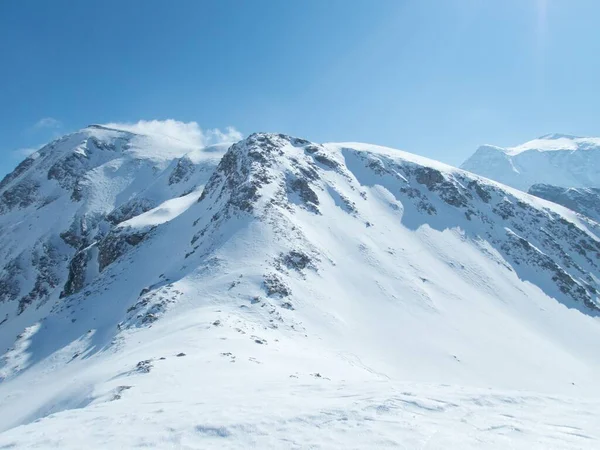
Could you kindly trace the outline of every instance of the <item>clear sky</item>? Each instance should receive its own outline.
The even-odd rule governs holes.
[[[514,145],[550,132],[600,136],[600,0],[585,0],[117,0],[91,1],[59,0],[0,0],[0,175],[14,167],[27,149],[92,123],[123,122],[170,118],[185,122],[196,121],[202,128],[223,128],[230,125],[245,134],[257,131],[283,132],[318,141],[361,141],[391,146],[458,165],[481,144]]]

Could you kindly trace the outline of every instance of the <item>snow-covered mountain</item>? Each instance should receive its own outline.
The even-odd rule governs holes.
[[[533,184],[547,184],[562,187],[584,188],[589,187],[600,187],[600,138],[591,138],[552,134],[531,141],[516,147],[504,148],[488,145],[481,146],[469,159],[462,164],[461,168],[516,188],[526,192]]]
[[[590,218],[599,223],[600,223],[600,188],[567,188],[542,184],[536,184],[529,189],[529,193],[536,196],[564,206],[572,210]]]
[[[0,252],[3,270],[0,276],[0,313],[2,317],[20,314],[33,302],[38,309],[50,298],[75,294],[101,271],[111,258],[129,244],[120,242],[116,248],[115,237],[128,220],[144,220],[155,225],[168,220],[197,200],[204,184],[226,150],[226,145],[197,149],[167,136],[155,135],[141,135],[99,126],[91,126],[81,131],[68,135],[44,147],[26,159],[0,182]],[[140,235],[128,239],[142,239]]]
[[[318,144],[280,134],[256,133],[228,148],[200,149],[168,147],[152,138],[94,126],[56,142],[21,164],[2,184],[1,298],[0,351],[4,352],[0,369],[0,447],[90,448],[403,448],[592,448],[599,443],[597,431],[600,361],[600,225],[563,207],[449,166],[401,151],[358,143]]]

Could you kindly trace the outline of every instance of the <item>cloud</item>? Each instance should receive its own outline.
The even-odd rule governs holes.
[[[60,128],[63,124],[58,120],[54,118],[50,117],[46,117],[41,119],[35,124],[33,128],[36,129],[44,129],[48,128],[53,129]]]
[[[20,159],[25,158],[36,152],[39,148],[40,147],[23,147],[25,148],[20,148],[16,149],[11,152],[13,156],[14,157]]]
[[[136,123],[112,123],[104,124],[104,126],[140,134],[169,136],[182,142],[193,146],[204,147],[214,144],[235,142],[242,139],[243,135],[233,127],[228,127],[223,130],[217,129],[210,129],[204,130],[195,122],[183,122],[170,119],[165,120],[141,120]]]

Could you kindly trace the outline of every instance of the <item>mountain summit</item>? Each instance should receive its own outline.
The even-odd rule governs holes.
[[[595,347],[600,341],[600,230],[598,224],[555,204],[449,166],[397,150],[360,143],[320,144],[282,134],[256,133],[233,145],[190,150],[176,145],[165,150],[151,137],[92,127],[58,141],[20,165],[2,183],[0,306],[0,349],[5,349],[0,365],[0,445],[53,448],[163,446],[187,448],[310,447],[421,447],[425,445],[504,448],[507,429],[527,430],[510,442],[516,448],[530,448],[531,442],[578,447],[594,427],[576,414],[598,414],[600,356]],[[579,428],[578,434],[565,434],[565,416]]]
[[[481,146],[473,155],[462,164],[461,168],[497,181],[521,190],[526,191],[534,184],[547,184],[562,187],[584,188],[589,187],[600,187],[600,138],[580,137],[556,134],[550,134],[515,147],[504,148],[488,145]]]

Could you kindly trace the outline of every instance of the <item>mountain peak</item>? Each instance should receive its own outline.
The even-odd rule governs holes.
[[[549,134],[515,147],[509,147],[503,148],[489,145],[481,147],[461,165],[461,168],[519,189],[526,191],[534,184],[548,184],[566,187],[600,187],[600,138],[588,137],[580,137],[562,134]]]

